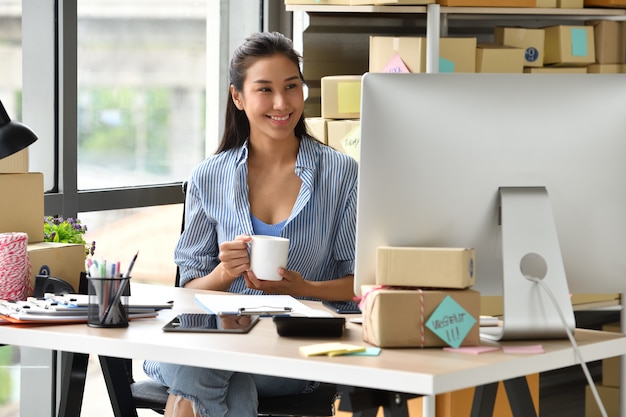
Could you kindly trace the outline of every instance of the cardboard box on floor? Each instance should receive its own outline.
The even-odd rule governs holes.
[[[75,244],[48,242],[39,242],[28,244],[28,254],[32,272],[31,279],[31,284],[34,289],[34,280],[36,275],[40,274],[62,279],[67,282],[78,292],[80,277],[80,273],[85,271],[85,246],[81,244]]]
[[[19,232],[28,233],[28,243],[43,241],[44,204],[43,173],[17,173],[15,174],[0,174],[0,233],[13,232]]]
[[[602,359],[602,385],[609,387],[620,387],[621,357],[613,357],[613,358]],[[603,326],[602,330],[605,331],[620,333],[621,331],[621,327],[620,322],[608,324]]]
[[[610,387],[596,384],[596,388],[599,396],[603,404],[608,416],[620,416],[620,387]],[[585,417],[603,417],[593,395],[590,386],[585,386]]]
[[[382,72],[389,62],[398,55],[410,72],[417,73],[426,72],[426,37],[421,37],[370,36],[369,67],[369,72]],[[476,48],[477,42],[476,38],[456,38],[444,37],[439,39],[439,72],[453,72],[474,73],[476,66]]]

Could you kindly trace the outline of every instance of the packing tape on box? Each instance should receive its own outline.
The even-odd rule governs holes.
[[[30,266],[27,247],[28,243],[28,234],[20,232],[0,233],[0,299],[7,300],[26,300],[31,290],[30,285]]]

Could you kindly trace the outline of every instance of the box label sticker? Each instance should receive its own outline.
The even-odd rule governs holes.
[[[454,62],[440,57],[439,60],[439,72],[442,73],[454,73],[455,71],[455,66]]]
[[[360,113],[360,106],[361,82],[340,82],[337,87],[338,91],[338,111],[342,113]]]
[[[528,62],[536,62],[539,57],[539,51],[534,47],[527,47],[525,51],[525,60]]]
[[[446,296],[433,312],[427,321],[426,326],[445,342],[454,348],[458,348],[476,322],[476,319],[472,316],[450,296]]]
[[[394,54],[394,55],[385,66],[382,71],[384,73],[408,73],[410,72],[408,68],[398,54]]]
[[[587,31],[583,28],[571,28],[571,50],[572,56],[586,57],[588,55],[587,44]]]

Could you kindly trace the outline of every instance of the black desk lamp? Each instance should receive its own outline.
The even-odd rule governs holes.
[[[0,159],[7,157],[29,146],[37,140],[37,137],[31,129],[21,123],[10,119],[1,101],[0,102]]]

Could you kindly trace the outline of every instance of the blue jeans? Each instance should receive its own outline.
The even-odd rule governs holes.
[[[310,381],[301,380],[204,368],[164,363],[160,363],[161,376],[169,389],[170,394],[180,396],[192,402],[195,411],[202,417],[257,417],[258,401],[259,397],[296,394],[303,392],[311,385]]]

